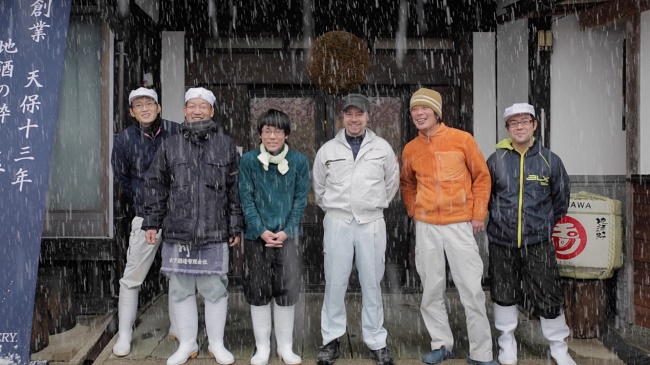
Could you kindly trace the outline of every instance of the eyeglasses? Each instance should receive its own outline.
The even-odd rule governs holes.
[[[132,109],[136,110],[140,110],[146,107],[147,109],[151,109],[155,107],[158,104],[152,101],[149,101],[145,103],[136,103],[131,106]]]
[[[280,129],[270,130],[272,129],[263,129],[262,132],[261,132],[263,136],[267,137],[273,134],[278,137],[281,137],[285,135],[285,134],[284,130]]]
[[[516,128],[520,126],[527,127],[534,121],[530,119],[526,119],[528,120],[512,121],[508,122],[506,125],[508,129],[511,128]]]

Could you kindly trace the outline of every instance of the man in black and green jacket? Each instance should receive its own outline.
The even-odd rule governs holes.
[[[526,103],[517,103],[505,109],[503,117],[510,137],[496,144],[497,150],[489,157],[487,162],[491,177],[492,184],[487,231],[489,245],[491,288],[491,297],[494,304],[495,327],[500,331],[498,360],[501,365],[517,364],[517,346],[514,336],[518,321],[517,304],[533,309],[540,318],[543,335],[550,343],[551,355],[559,365],[576,365],[568,353],[568,346],[565,340],[570,334],[563,311],[563,294],[557,269],[555,248],[552,239],[554,225],[567,213],[570,196],[570,179],[560,158],[541,144],[533,135],[538,126],[533,106]]]

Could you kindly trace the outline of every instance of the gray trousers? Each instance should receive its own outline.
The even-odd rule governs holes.
[[[353,220],[348,223],[327,213],[324,219],[324,267],[326,284],[325,293],[321,317],[321,331],[324,345],[340,337],[346,332],[346,310],[344,301],[354,260],[357,269],[362,291],[362,334],[364,342],[372,351],[386,347],[387,330],[383,327],[384,317],[381,288],[380,284],[385,271],[386,231],[384,218],[365,224],[359,224]]]

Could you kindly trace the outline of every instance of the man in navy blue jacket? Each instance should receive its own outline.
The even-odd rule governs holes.
[[[131,230],[125,270],[120,281],[120,288],[118,310],[119,327],[117,341],[113,348],[113,352],[118,358],[130,354],[133,327],[137,311],[139,289],[153,263],[160,241],[160,230],[158,234],[158,243],[154,245],[147,244],[142,227],[144,207],[144,176],[163,140],[179,131],[179,127],[177,123],[161,119],[159,115],[161,110],[157,94],[154,90],[141,87],[131,92],[129,96],[129,113],[137,121],[115,137],[111,160],[115,177],[119,182],[122,193],[133,207],[135,214],[131,224]],[[170,335],[175,333],[172,319]]]
[[[570,179],[560,158],[540,143],[533,135],[538,126],[533,106],[526,103],[517,103],[505,109],[503,118],[510,137],[498,143],[495,151],[487,160],[492,182],[487,231],[488,236],[491,285],[491,298],[494,304],[494,325],[501,333],[498,339],[499,349],[498,361],[503,365],[517,365],[517,345],[513,335],[518,323],[518,305],[533,309],[535,314],[539,316],[543,335],[550,343],[551,355],[558,365],[576,365],[568,352],[568,346],[565,340],[570,334],[563,311],[564,300],[556,263],[556,253],[552,238],[554,226],[567,212],[570,198]]]

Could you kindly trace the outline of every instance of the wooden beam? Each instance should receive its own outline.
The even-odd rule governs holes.
[[[640,142],[639,131],[640,81],[640,14],[634,14],[625,22],[625,69],[624,82],[626,86],[624,107],[626,142],[626,177],[629,182],[632,176],[638,174],[639,163],[638,159]],[[625,243],[625,250],[626,254],[624,266],[626,267],[625,276],[627,284],[628,304],[626,319],[629,323],[635,323],[636,309],[633,302],[634,296],[633,271],[635,250],[636,246],[632,235],[626,235]],[[626,186],[626,217],[635,217],[634,205],[629,203],[635,201],[635,186],[643,186],[643,183],[636,184],[628,182]],[[626,219],[626,232],[634,232],[635,226],[635,219]]]
[[[458,79],[460,95],[460,106],[459,125],[460,129],[467,131],[474,135],[474,127],[473,123],[474,119],[473,110],[474,91],[473,76],[473,43],[472,32],[463,32],[456,35],[459,55],[459,68]]]
[[[545,147],[550,148],[551,116],[551,55],[550,50],[539,50],[537,43],[537,34],[539,30],[547,30],[551,29],[552,23],[552,17],[542,17],[528,19],[528,52],[529,78],[529,102],[535,107],[540,124],[536,132],[536,138],[542,137],[540,139]]]
[[[580,24],[583,29],[607,25],[616,21],[627,19],[642,12],[650,9],[650,0],[619,0],[615,1],[611,1],[597,5],[591,8],[581,11],[578,13]]]
[[[549,13],[553,13],[558,1],[559,0],[519,0],[512,4],[505,7],[505,13],[497,16],[497,24],[502,24],[524,18],[528,18],[532,16],[539,17]]]
[[[606,3],[611,1],[613,0],[562,0],[558,2],[558,5],[582,5],[587,4],[602,3]]]

